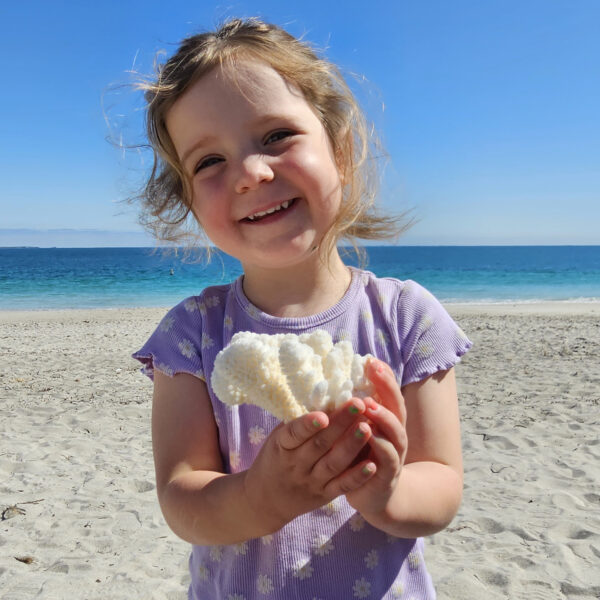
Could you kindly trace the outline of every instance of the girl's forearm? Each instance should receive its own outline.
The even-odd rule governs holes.
[[[186,541],[196,545],[226,545],[238,543],[263,536],[275,532],[286,523],[279,522],[272,516],[251,505],[245,492],[245,472],[228,475],[207,471],[191,471],[179,475],[166,485],[159,497],[161,508],[166,521],[175,534]]]
[[[462,473],[449,466],[435,462],[415,462],[404,466],[395,489],[385,509],[379,513],[362,515],[370,524],[396,537],[413,538],[430,535],[446,528],[452,520],[459,508],[462,497],[463,482]]]

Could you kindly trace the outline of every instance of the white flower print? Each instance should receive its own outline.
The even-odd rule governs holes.
[[[222,558],[223,554],[223,550],[222,546],[212,546],[209,553],[210,557],[213,561],[220,562]]]
[[[159,327],[160,331],[164,332],[168,332],[172,327],[175,321],[174,317],[170,315],[166,315],[163,319],[159,325]]]
[[[315,554],[319,556],[324,556],[328,555],[332,550],[333,552],[334,547],[333,543],[331,539],[324,535],[320,535],[315,541]]]
[[[241,542],[233,545],[234,551],[237,556],[243,555],[247,555],[246,554],[248,550],[248,542]]]
[[[257,588],[260,593],[265,595],[271,593],[274,589],[272,581],[268,576],[262,574],[258,576],[257,583]]]
[[[210,573],[208,569],[205,565],[201,563],[198,568],[197,572],[198,576],[201,581],[207,581],[210,575]]]
[[[254,426],[250,428],[248,434],[249,440],[252,445],[257,445],[263,442],[266,437],[265,429],[259,426],[258,426]]]
[[[174,373],[173,368],[165,364],[159,363],[155,364],[155,369],[171,377],[172,377]]]
[[[232,318],[228,315],[224,317],[224,326],[228,329],[232,329],[233,327],[233,322]]]
[[[386,294],[385,294],[381,292],[378,295],[378,299],[380,306],[384,307],[388,297]]]
[[[361,598],[366,598],[370,596],[371,590],[371,584],[364,578],[359,579],[361,580],[356,580],[353,587],[353,593],[354,597]]]
[[[233,469],[237,469],[239,466],[241,461],[239,452],[232,450],[229,454],[229,458],[230,464]]]
[[[368,323],[373,321],[373,316],[371,312],[367,310],[363,310],[362,312],[361,310],[361,318],[363,322]]]
[[[416,349],[416,353],[422,358],[426,358],[432,355],[434,351],[434,347],[430,344],[425,342],[423,342],[418,345]]]
[[[183,340],[179,342],[178,346],[181,353],[188,358],[192,358],[196,353],[193,345],[191,341],[187,339],[183,339]]]
[[[203,370],[201,369],[197,371],[196,370],[195,376],[204,381],[206,381],[206,378]]]
[[[376,334],[376,338],[380,343],[382,345],[386,345],[389,341],[389,337],[387,333],[381,329],[378,328],[376,331],[375,336]]]
[[[246,310],[247,314],[252,318],[257,319],[260,317],[261,311],[252,305],[247,305]]]
[[[367,555],[364,560],[367,567],[367,568],[372,570],[377,567],[377,566],[379,562],[379,557],[377,551],[373,548]]]
[[[337,332],[336,341],[351,341],[351,335],[349,331],[345,330],[341,330]]]
[[[202,302],[198,304],[198,309],[201,314],[201,315],[205,317],[207,315],[207,311],[206,304],[203,302]]]
[[[392,587],[390,591],[391,591],[392,598],[396,599],[400,599],[404,592],[404,588],[402,583],[395,583]]]
[[[212,347],[214,345],[214,341],[213,340],[207,333],[203,333],[202,335],[201,342],[201,348],[204,349]]]
[[[431,292],[424,288],[421,289],[421,290],[423,298],[430,301],[435,301],[435,298]]]
[[[185,302],[184,306],[186,311],[191,313],[197,310],[198,310],[198,304],[196,300],[194,299],[189,299]]]
[[[350,527],[353,532],[357,532],[361,531],[364,527],[366,523],[365,519],[359,513],[355,513],[349,520]]]
[[[227,598],[227,600],[246,600],[245,596],[244,596],[240,594],[229,594]]]
[[[295,567],[293,573],[294,577],[296,577],[301,580],[303,580],[311,577],[313,573],[313,568],[309,561],[300,564]]]
[[[415,570],[419,569],[421,563],[421,559],[418,553],[416,552],[411,552],[408,556],[408,565],[410,570]]]
[[[432,325],[433,324],[433,320],[430,315],[425,315],[422,319],[420,323],[420,330],[424,332],[425,331],[429,329]]]
[[[218,306],[220,302],[220,300],[218,296],[211,296],[213,297],[206,298],[205,302],[207,307],[211,308],[214,307]]]
[[[273,534],[270,534],[263,536],[261,539],[263,545],[270,545],[273,541]]]
[[[398,538],[390,534],[386,534],[386,540],[389,545],[398,541]]]
[[[322,508],[328,516],[333,516],[339,510],[337,505],[336,504],[336,500],[334,499],[322,507]]]

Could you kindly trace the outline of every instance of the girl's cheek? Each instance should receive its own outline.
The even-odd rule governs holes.
[[[224,182],[222,178],[216,177],[197,181],[194,186],[193,190],[194,204],[200,208],[205,210],[212,205],[214,206],[215,200],[221,197],[224,192]]]

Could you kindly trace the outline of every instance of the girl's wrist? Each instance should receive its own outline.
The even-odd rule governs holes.
[[[253,486],[248,484],[248,479],[250,471],[248,470],[243,472],[243,488],[244,498],[248,511],[248,518],[250,518],[260,533],[254,537],[259,537],[272,534],[278,531],[289,522],[283,515],[280,515],[275,507],[269,507],[265,502],[265,495],[264,490],[253,491]]]

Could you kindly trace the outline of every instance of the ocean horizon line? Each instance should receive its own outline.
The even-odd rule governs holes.
[[[600,247],[600,243],[591,243],[587,244],[581,243],[532,244],[516,243],[482,244],[470,244],[466,243],[456,244],[442,244],[413,243],[409,244],[370,244],[358,245],[359,248],[441,248],[569,248]],[[27,245],[16,245],[4,246],[0,245],[0,250],[14,250],[25,249],[30,250],[34,249],[47,250],[55,249],[60,250],[113,250],[134,249],[158,251],[162,250],[169,251],[175,250],[182,251],[204,251],[205,247],[197,246],[160,245],[152,246],[51,246]],[[353,250],[353,245],[341,245],[337,247],[341,249]],[[211,251],[222,252],[215,246],[210,246]]]

